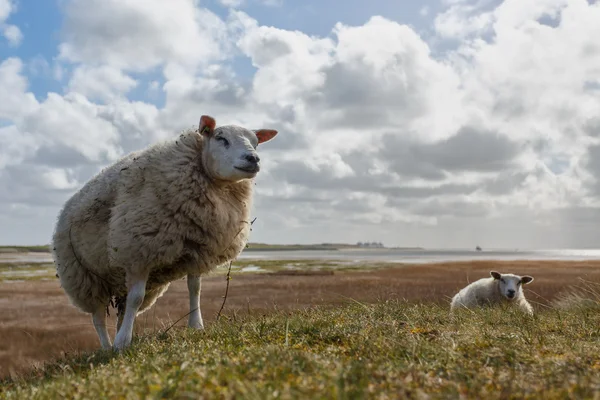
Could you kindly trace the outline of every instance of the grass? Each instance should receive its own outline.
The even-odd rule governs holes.
[[[0,263],[0,283],[4,282],[19,281],[31,281],[40,280],[57,279],[55,275],[56,273],[56,269],[54,265],[50,263],[29,263],[25,264],[5,263]]]
[[[167,333],[147,332],[122,354],[106,351],[68,356],[20,378],[0,381],[0,397],[8,399],[103,398],[229,398],[259,399],[282,398],[460,398],[541,398],[547,399],[592,398],[600,396],[600,313],[581,307],[569,312],[553,309],[540,310],[532,319],[513,309],[483,309],[460,313],[452,319],[446,306],[390,301],[369,305],[348,300],[348,305],[337,307],[317,307],[288,313],[278,312],[268,315],[232,315],[208,325],[205,331],[173,329]]]
[[[351,249],[360,248],[354,244],[334,243],[310,244],[277,244],[255,243],[249,243],[244,252],[261,251],[305,250],[330,250]],[[0,253],[34,252],[46,253],[50,251],[49,245],[37,245],[35,246],[0,246]],[[394,249],[401,249],[408,250],[423,249],[419,247],[394,247]]]
[[[371,270],[375,268],[385,267],[389,267],[390,263],[377,263],[369,262],[357,263],[340,260],[299,259],[283,260],[278,259],[266,260],[239,259],[233,262],[232,272],[247,267],[255,266],[260,268],[261,272],[266,272],[270,273],[293,270],[304,271],[358,271]],[[227,268],[223,267],[215,270],[215,274],[226,273]]]
[[[21,253],[26,252],[45,253],[49,253],[50,250],[48,245],[37,245],[35,246],[0,246],[0,253]]]
[[[390,265],[383,263],[379,264],[375,263],[349,263],[344,261],[304,260],[245,260],[236,260],[232,268],[232,274],[247,273],[278,273],[286,271],[301,271],[305,273],[309,273],[317,271],[340,271],[354,272],[372,270],[376,268],[387,267]],[[15,262],[5,262],[0,264],[0,282],[21,281],[29,281],[55,279],[56,270],[53,264],[45,262],[31,262],[27,263]],[[208,274],[211,276],[227,275],[227,266],[223,266]],[[245,267],[259,267],[259,270],[252,269],[245,271]]]

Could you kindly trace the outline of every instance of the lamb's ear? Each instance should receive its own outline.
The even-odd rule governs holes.
[[[211,136],[216,126],[216,123],[214,118],[210,116],[206,115],[202,115],[200,119],[199,126],[199,133],[205,136]]]
[[[270,129],[260,129],[258,130],[254,130],[255,133],[258,139],[259,144],[270,140],[277,135],[278,131]]]
[[[498,272],[494,271],[490,271],[490,274],[493,278],[498,280],[501,279],[501,274]]]
[[[523,285],[531,283],[534,279],[533,277],[526,275],[521,278],[521,281]]]

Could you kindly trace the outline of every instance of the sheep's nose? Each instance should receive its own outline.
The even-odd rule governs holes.
[[[245,159],[250,162],[255,164],[259,162],[260,160],[261,159],[257,156],[259,155],[251,154],[247,154],[246,156],[245,154]]]
[[[515,290],[508,290],[508,293],[507,293],[509,297],[513,297],[515,294]]]

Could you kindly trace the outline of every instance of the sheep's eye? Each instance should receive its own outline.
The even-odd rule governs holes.
[[[220,136],[215,139],[218,141],[224,142],[223,143],[225,147],[229,147],[229,141],[225,138],[221,136]]]
[[[499,280],[503,283],[506,283],[504,279],[502,278]]]

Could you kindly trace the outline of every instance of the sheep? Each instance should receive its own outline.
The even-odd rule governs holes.
[[[451,312],[460,307],[470,308],[478,306],[501,304],[511,304],[517,306],[528,314],[533,315],[533,309],[525,297],[521,286],[532,282],[534,278],[528,275],[520,276],[513,274],[504,274],[494,271],[490,271],[491,277],[483,278],[471,283],[459,291],[453,298],[451,302]]]
[[[120,351],[131,344],[133,326],[136,316],[149,309],[174,280],[187,277],[190,307],[188,327],[203,329],[200,305],[201,275],[234,260],[245,247],[250,229],[249,217],[253,192],[253,181],[260,169],[260,159],[256,150],[257,146],[274,138],[278,131],[270,129],[251,130],[235,125],[217,127],[213,117],[202,115],[198,130],[186,130],[179,137],[158,143],[125,156],[93,177],[65,203],[58,216],[51,242],[52,253],[61,285],[73,305],[90,314],[102,348],[112,348],[106,325],[106,314],[113,297],[121,301],[117,308],[119,317],[113,348]]]

